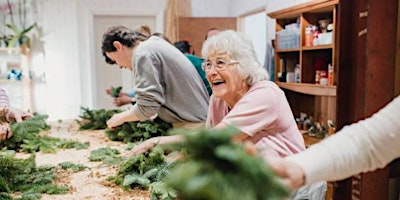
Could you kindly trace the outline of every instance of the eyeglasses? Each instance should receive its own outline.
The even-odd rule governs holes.
[[[221,71],[226,70],[228,65],[236,64],[240,62],[236,60],[231,60],[227,61],[222,59],[217,59],[217,60],[213,62],[209,60],[204,61],[202,64],[202,69],[207,72],[207,71],[211,71],[213,65],[215,66],[215,70],[217,71]]]

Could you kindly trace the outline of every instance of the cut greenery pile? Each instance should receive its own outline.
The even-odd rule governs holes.
[[[43,166],[37,167],[35,163],[35,156],[33,155],[26,159],[17,159],[12,156],[8,155],[0,155],[0,199],[35,200],[40,200],[41,194],[45,193],[50,194],[63,194],[69,191],[69,187],[62,185],[57,185],[53,184],[56,175],[54,171],[55,167],[49,166]]]
[[[5,148],[11,150],[21,151],[26,152],[36,152],[40,151],[46,153],[51,153],[56,152],[57,148],[67,149],[72,148],[81,149],[85,149],[89,147],[89,143],[83,143],[76,141],[51,137],[37,134],[41,131],[50,129],[50,126],[45,122],[49,115],[36,115],[31,118],[21,122],[11,124],[11,130],[13,134],[11,138],[0,142],[0,147],[1,149]]]
[[[157,118],[152,121],[148,120],[144,121],[131,122],[127,122],[117,127],[112,130],[107,128],[107,120],[111,118],[115,114],[120,112],[120,110],[104,110],[106,109],[92,110],[87,108],[81,107],[83,113],[79,117],[82,119],[76,120],[80,126],[80,130],[97,130],[106,129],[106,133],[110,140],[115,141],[122,141],[126,143],[131,142],[136,142],[145,140],[149,138],[163,135],[167,135],[167,132],[172,128],[172,124],[164,121],[159,118]]]

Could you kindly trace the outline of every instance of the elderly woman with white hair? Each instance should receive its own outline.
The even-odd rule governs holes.
[[[298,129],[289,105],[284,93],[275,83],[268,80],[269,76],[267,71],[257,61],[252,43],[244,34],[230,30],[226,30],[206,40],[203,45],[202,52],[202,57],[204,58],[203,69],[212,88],[213,94],[210,99],[206,124],[207,128],[224,128],[231,125],[237,127],[241,132],[234,139],[242,141],[250,141],[266,156],[285,157],[305,150],[305,145],[301,134]],[[182,141],[182,136],[165,136],[149,139],[153,141],[141,144],[133,149],[132,154],[142,153],[153,147],[154,144],[164,144]],[[299,190],[294,199],[323,199],[326,188],[326,184],[322,183],[312,188],[308,187],[306,190]]]

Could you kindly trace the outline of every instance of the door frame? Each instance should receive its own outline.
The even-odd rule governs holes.
[[[106,9],[93,8],[83,1],[77,1],[78,13],[77,13],[79,21],[78,22],[78,38],[80,39],[78,52],[79,56],[79,65],[82,66],[80,70],[81,94],[81,102],[80,100],[82,106],[92,108],[96,106],[97,99],[96,94],[97,89],[96,85],[95,70],[95,56],[94,52],[98,49],[94,49],[95,45],[95,42],[93,37],[94,33],[94,20],[95,16],[111,16],[138,17],[142,16],[147,17],[155,17],[155,28],[154,32],[163,32],[164,28],[164,11],[160,10],[156,12],[141,10],[136,11],[128,10],[109,9],[105,10]]]

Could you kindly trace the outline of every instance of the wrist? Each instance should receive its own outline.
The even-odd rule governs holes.
[[[161,136],[154,138],[153,144],[153,148],[154,147],[160,144],[161,138]]]

